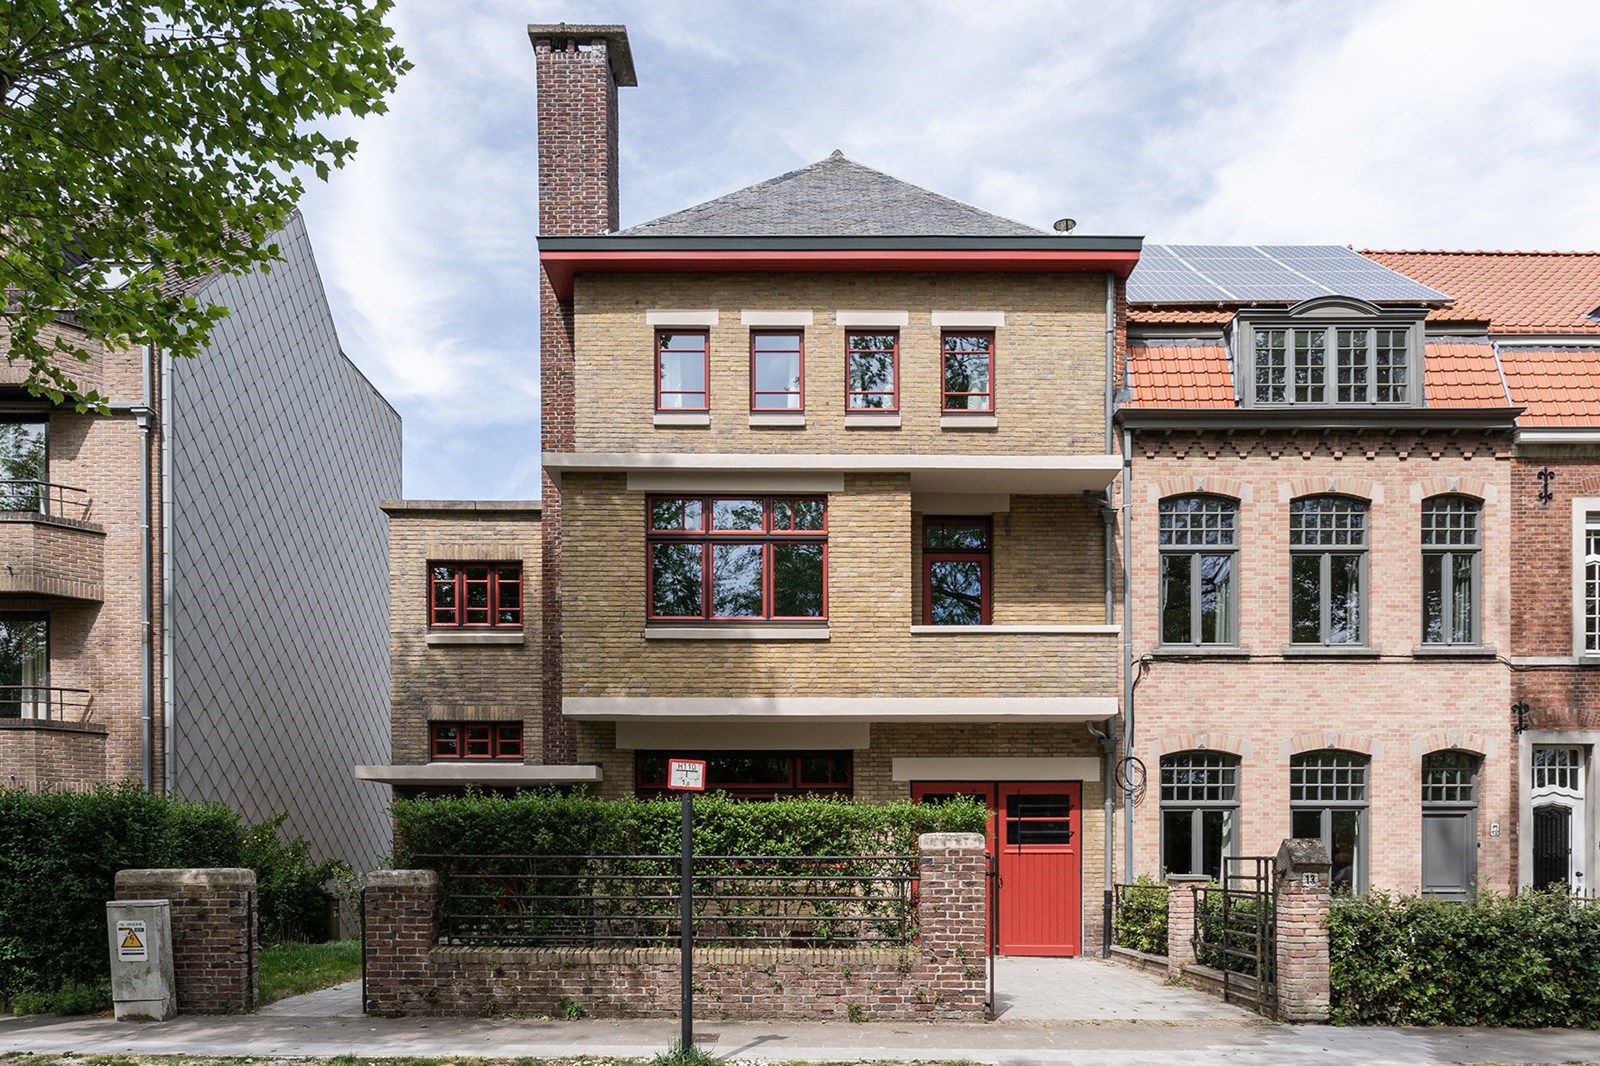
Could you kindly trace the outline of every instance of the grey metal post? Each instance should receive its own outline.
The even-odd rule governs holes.
[[[680,1047],[687,1051],[693,1047],[692,984],[692,861],[693,857],[692,834],[692,793],[685,791],[681,793],[681,888],[680,897],[681,985],[681,1008]]]

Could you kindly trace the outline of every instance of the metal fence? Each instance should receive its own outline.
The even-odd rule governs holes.
[[[92,693],[89,689],[31,686],[0,686],[0,718],[82,722],[91,720]]]
[[[86,520],[90,507],[90,499],[85,489],[43,481],[19,479],[0,479],[0,511],[37,513],[52,517]]]
[[[1106,947],[1115,946],[1159,956],[1166,955],[1167,912],[1169,891],[1167,884],[1148,882],[1142,883],[1120,883],[1113,886],[1105,922],[1104,937]]]
[[[440,943],[451,945],[589,946],[594,947],[671,946],[680,934],[680,857],[655,855],[414,855],[414,864],[437,870],[441,879]],[[906,946],[917,942],[917,858],[905,856],[696,856],[693,869],[693,933],[699,946]]]
[[[1223,881],[1197,889],[1194,938],[1195,955],[1200,964],[1222,971],[1222,997],[1229,1002],[1239,1002],[1271,1017],[1276,1011],[1275,933],[1276,928],[1275,861],[1272,857],[1225,857]]]

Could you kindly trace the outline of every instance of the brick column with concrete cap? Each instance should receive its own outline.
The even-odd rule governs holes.
[[[364,1013],[375,1014],[431,1013],[438,999],[432,953],[437,940],[438,875],[432,870],[381,870],[368,874],[363,894]]]
[[[919,944],[930,961],[952,964],[950,992],[966,990],[959,979],[961,963],[979,966],[987,955],[986,888],[987,864],[984,835],[974,833],[930,833],[919,836]]]
[[[1193,942],[1197,901],[1197,888],[1207,883],[1209,879],[1202,875],[1168,875],[1167,965],[1169,978],[1179,978],[1185,966],[1192,965],[1196,960]]]
[[[1330,962],[1328,922],[1330,907],[1330,856],[1320,839],[1285,839],[1276,856],[1276,952],[1278,1019],[1289,1023],[1324,1022],[1328,1020],[1330,996]]]
[[[233,1013],[253,1010],[258,1004],[258,932],[256,875],[252,870],[240,868],[204,869],[128,869],[116,873],[115,890],[117,899],[169,899],[178,1010],[182,1013]]]

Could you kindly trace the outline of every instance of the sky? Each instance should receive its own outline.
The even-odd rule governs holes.
[[[535,82],[528,22],[626,24],[640,84],[620,90],[622,226],[645,221],[817,161],[834,151],[913,183],[1042,228],[1070,215],[1080,235],[1141,235],[1152,243],[1337,243],[1362,248],[1600,249],[1600,2],[1476,0],[1134,0],[799,0],[398,0],[391,24],[413,64],[383,115],[334,125],[361,144],[352,162],[323,184],[312,179],[302,204],[345,351],[403,415],[408,498],[535,499],[539,491]]]

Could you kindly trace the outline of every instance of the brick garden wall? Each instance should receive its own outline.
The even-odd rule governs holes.
[[[915,949],[697,949],[695,955],[696,1013],[724,1019],[977,1020],[983,1015],[985,984],[985,862],[981,835],[931,834],[923,837],[920,867],[920,943]],[[366,889],[366,1011],[371,1014],[468,1016],[494,1014],[560,1015],[568,1001],[597,1017],[675,1017],[679,1004],[678,952],[669,949],[476,948],[437,946],[437,877],[430,871],[382,871],[369,876]]]
[[[258,1003],[258,922],[255,872],[247,869],[222,868],[218,869],[140,869],[119,871],[114,882],[117,899],[170,899],[174,966],[179,1012],[186,1013],[226,1014],[253,1010]]]

